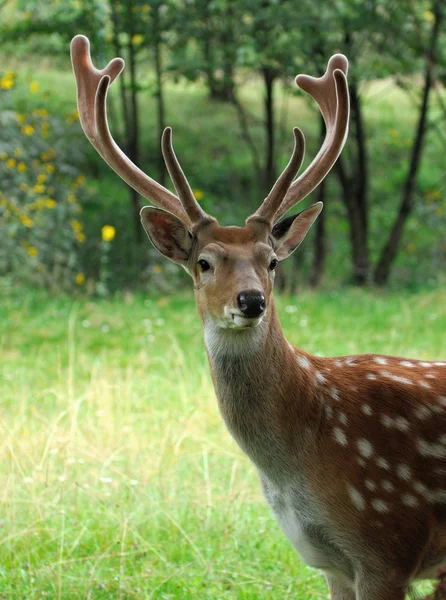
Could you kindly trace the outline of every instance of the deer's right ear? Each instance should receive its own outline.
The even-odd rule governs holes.
[[[154,246],[160,253],[174,262],[181,265],[186,266],[192,246],[193,241],[193,237],[183,222],[171,213],[151,206],[142,207],[140,214],[141,222],[150,240]]]

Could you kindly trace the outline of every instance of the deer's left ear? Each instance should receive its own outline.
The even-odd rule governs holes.
[[[302,212],[278,221],[273,227],[271,234],[274,241],[274,249],[279,260],[283,260],[289,256],[301,243],[315,220],[322,210],[323,206],[323,202],[318,202]]]
[[[181,265],[186,266],[192,246],[193,240],[193,236],[182,221],[172,214],[164,210],[150,206],[142,207],[140,214],[142,224],[150,240],[156,249],[162,254],[174,262]]]

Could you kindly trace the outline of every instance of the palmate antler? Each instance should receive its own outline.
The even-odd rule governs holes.
[[[189,227],[213,220],[198,204],[173,150],[171,128],[166,128],[162,137],[162,151],[170,175],[178,195],[172,193],[138,168],[123,152],[113,140],[107,122],[106,100],[109,87],[122,71],[125,62],[116,57],[102,70],[97,70],[91,62],[89,41],[85,36],[79,35],[72,40],[71,47],[72,62],[77,84],[78,109],[82,128],[93,146],[109,165],[136,191],[159,207],[175,215]],[[322,147],[308,168],[293,182],[302,163],[305,149],[304,136],[298,128],[294,129],[295,144],[292,157],[265,200],[251,218],[259,218],[273,224],[293,206],[303,199],[325,178],[337,159],[345,143],[348,129],[349,101],[347,79],[348,62],[345,56],[337,54],[330,59],[326,73],[320,78],[314,78],[307,75],[299,75],[296,79],[297,84],[317,101],[326,124],[327,132]]]
[[[177,159],[172,146],[172,133],[170,127],[163,132],[162,149],[164,158],[178,194],[178,197],[140,170],[123,152],[114,141],[110,133],[107,121],[106,100],[109,86],[120,74],[124,66],[124,61],[120,58],[115,58],[102,70],[97,70],[91,62],[89,41],[85,36],[79,35],[72,39],[71,48],[71,57],[77,85],[78,110],[82,127],[86,135],[94,147],[102,157],[118,174],[125,181],[139,193],[160,207],[175,215],[187,225],[210,219],[198,204]]]
[[[286,213],[290,208],[302,200],[318,186],[329,172],[340,154],[347,138],[349,117],[349,100],[348,85],[346,76],[348,71],[348,60],[344,55],[336,54],[329,61],[325,74],[320,79],[301,74],[296,77],[296,83],[317,101],[326,125],[326,136],[323,144],[318,153],[306,170],[291,184],[302,163],[305,148],[303,135],[298,129],[294,129],[295,137],[295,148],[291,159],[271,191],[253,217],[262,217],[273,223]]]

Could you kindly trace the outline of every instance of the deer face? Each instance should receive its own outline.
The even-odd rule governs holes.
[[[297,248],[322,209],[322,204],[318,203],[303,212],[280,221],[272,228],[261,219],[249,218],[245,227],[220,227],[215,220],[211,220],[192,230],[176,217],[168,212],[152,207],[145,207],[141,213],[142,223],[153,245],[166,257],[184,267],[193,279],[198,308],[203,321],[223,329],[241,330],[258,327],[268,315],[277,264]]]

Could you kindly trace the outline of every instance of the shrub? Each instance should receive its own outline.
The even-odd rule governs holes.
[[[82,204],[88,194],[84,177],[76,166],[73,138],[73,127],[80,128],[73,124],[78,115],[68,115],[65,122],[51,117],[46,108],[36,108],[27,113],[19,113],[7,108],[9,100],[8,96],[17,84],[13,73],[9,71],[0,76],[0,222],[2,233],[0,240],[0,275],[11,274],[15,280],[42,285],[55,289],[68,289],[83,285],[85,280],[79,257],[80,248],[86,239],[82,219]],[[38,83],[33,81],[29,87],[30,93],[37,93]]]

